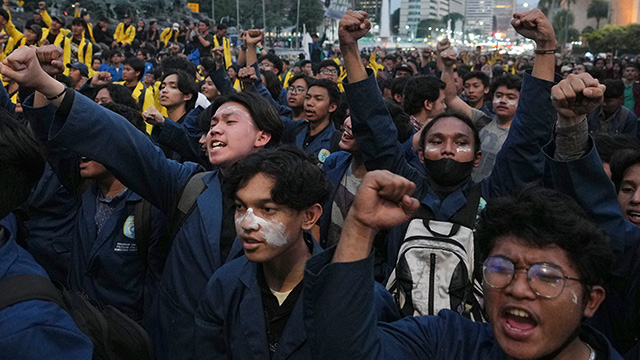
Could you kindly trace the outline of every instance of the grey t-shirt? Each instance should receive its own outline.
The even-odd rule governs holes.
[[[471,174],[473,182],[478,182],[490,175],[494,167],[497,155],[508,135],[509,129],[501,127],[497,124],[497,120],[494,118],[491,122],[481,129],[479,133],[481,144],[482,159],[479,166],[473,169],[472,176]]]

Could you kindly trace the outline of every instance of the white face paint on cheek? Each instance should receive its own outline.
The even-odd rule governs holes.
[[[257,231],[261,230],[264,238],[265,242],[273,246],[280,247],[286,245],[287,239],[285,230],[286,230],[285,226],[279,222],[267,220],[255,215],[252,208],[248,208],[246,212],[240,217],[236,218],[235,222],[236,224],[236,232],[240,235],[248,231]]]
[[[439,150],[439,148],[431,145],[427,145],[424,150],[424,152],[438,152]]]
[[[461,153],[468,153],[472,151],[471,147],[467,145],[463,145],[465,146],[459,146],[456,148],[456,152]]]
[[[578,297],[576,293],[573,289],[571,289],[572,297],[572,302],[577,305],[578,303]]]

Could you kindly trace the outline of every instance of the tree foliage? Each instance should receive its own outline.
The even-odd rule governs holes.
[[[301,25],[306,24],[307,32],[313,32],[324,22],[324,15],[323,4],[318,0],[300,0],[300,15],[299,30],[302,31],[303,26]],[[294,0],[291,7],[288,18],[290,23],[295,26],[297,15],[297,1]]]
[[[423,38],[428,36],[435,28],[444,27],[444,24],[441,19],[426,19],[419,22],[416,32],[416,37],[419,38]],[[432,30],[427,29],[431,26]]]
[[[625,26],[615,25],[606,25],[601,29],[585,35],[586,41],[591,52],[595,53],[604,52],[613,52],[617,51],[621,53],[636,53],[640,52],[640,42],[637,41],[640,39],[640,24],[630,24]]]
[[[398,33],[399,24],[400,20],[400,8],[399,8],[395,10],[391,16],[390,24],[391,28],[391,32],[393,35],[397,35]]]
[[[587,12],[587,18],[595,18],[597,24],[596,28],[599,29],[599,24],[601,19],[607,18],[609,14],[609,2],[604,0],[592,0],[588,7]]]
[[[451,30],[455,32],[456,30],[456,22],[459,21],[464,21],[465,16],[461,14],[456,12],[455,12],[444,15],[442,19],[442,23],[443,23],[445,27],[449,20],[451,20]]]

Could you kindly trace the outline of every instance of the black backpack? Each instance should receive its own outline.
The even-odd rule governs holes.
[[[112,306],[101,306],[91,301],[85,294],[68,291],[61,284],[55,284],[43,276],[32,274],[25,274],[11,277],[0,281],[0,310],[24,301],[34,300],[51,301],[67,311],[81,331],[91,340],[94,346],[93,360],[150,360],[154,359],[151,341],[146,332],[140,325]]]

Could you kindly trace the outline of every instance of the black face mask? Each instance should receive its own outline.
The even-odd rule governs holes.
[[[469,177],[474,166],[474,161],[464,162],[459,162],[451,158],[444,158],[437,160],[429,160],[425,158],[424,163],[427,172],[431,180],[441,186],[448,187],[460,184]]]

